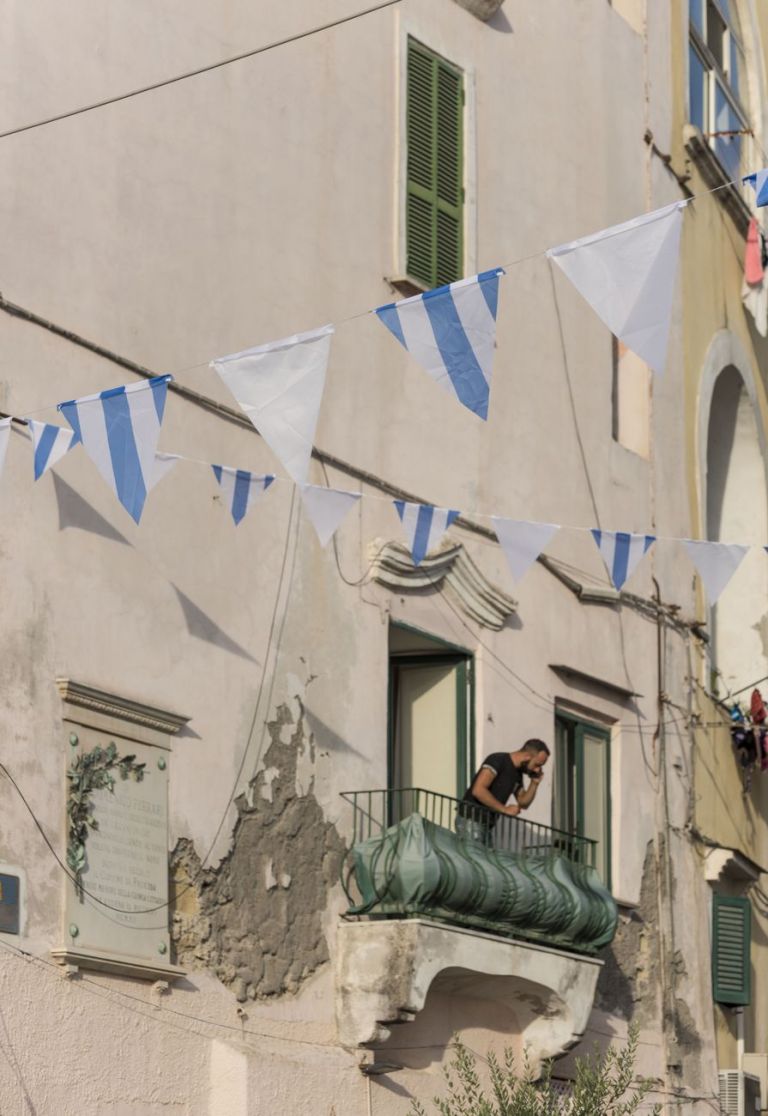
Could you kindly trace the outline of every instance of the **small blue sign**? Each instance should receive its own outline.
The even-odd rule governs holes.
[[[0,873],[0,933],[19,934],[19,877]]]

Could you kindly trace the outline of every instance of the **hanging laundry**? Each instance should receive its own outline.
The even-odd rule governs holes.
[[[750,717],[753,724],[762,725],[768,715],[766,708],[759,689],[755,688],[752,693],[750,704]]]
[[[768,771],[768,728],[764,727],[760,729],[758,734],[759,742],[760,765],[762,771]]]
[[[753,217],[750,222],[745,253],[745,267],[742,291],[742,302],[754,319],[755,327],[760,335],[764,337],[768,336],[768,273],[765,266],[766,245],[764,236],[757,220]]]
[[[763,252],[760,229],[756,217],[751,217],[747,237],[745,255],[745,281],[749,284],[762,283],[764,276]]]

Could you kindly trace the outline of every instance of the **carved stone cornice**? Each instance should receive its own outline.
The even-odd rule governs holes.
[[[456,0],[457,3],[482,21],[488,21],[500,8],[505,0]]]
[[[56,684],[63,701],[71,706],[80,707],[108,716],[131,722],[165,734],[175,734],[189,722],[190,718],[169,711],[163,710],[65,678],[57,678]]]
[[[517,602],[485,577],[461,544],[452,544],[425,557],[419,566],[415,566],[407,548],[400,543],[377,540],[369,547],[370,579],[395,591],[419,591],[434,589],[445,592],[469,617],[482,626],[494,630],[500,630],[508,618],[516,612]]]

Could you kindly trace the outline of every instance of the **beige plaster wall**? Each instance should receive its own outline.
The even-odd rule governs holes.
[[[413,34],[467,69],[470,135],[467,241],[478,269],[506,263],[676,199],[677,186],[649,156],[642,137],[649,122],[664,136],[672,87],[666,3],[656,8],[648,42],[610,5],[507,4],[488,26],[448,1],[409,2],[212,74],[0,142],[0,214],[4,296],[213,398],[230,402],[207,363],[212,357],[367,310],[394,297],[384,277],[397,272],[401,57],[406,34]],[[663,752],[656,732],[659,689],[685,703],[688,641],[667,630],[660,676],[654,622],[628,605],[585,604],[539,564],[515,587],[496,544],[468,531],[455,531],[485,576],[517,597],[517,617],[498,634],[480,629],[438,595],[399,596],[377,585],[349,586],[280,483],[236,530],[206,467],[182,464],[153,494],[136,529],[79,450],[33,487],[30,447],[14,432],[0,491],[0,574],[3,579],[1,754],[52,842],[62,849],[65,742],[54,678],[65,675],[188,715],[191,728],[172,744],[170,845],[184,838],[214,869],[230,849],[237,812],[229,797],[246,792],[271,742],[263,727],[285,705],[308,725],[297,759],[290,731],[276,742],[273,781],[288,778],[300,800],[313,798],[346,840],[351,818],[339,791],[385,785],[388,621],[398,618],[466,647],[478,657],[477,756],[552,733],[556,701],[604,720],[612,729],[613,887],[630,913],[639,902],[649,842],[665,825],[685,829],[690,793],[687,735],[672,725]],[[723,267],[735,272],[718,212],[699,204],[686,218],[683,281],[674,309],[668,375],[654,384],[648,461],[611,439],[611,337],[574,291],[539,258],[514,267],[502,285],[491,417],[485,426],[441,393],[371,316],[338,325],[317,446],[427,500],[482,517],[490,512],[565,524],[548,551],[578,582],[607,587],[606,573],[585,527],[695,533],[695,500],[681,478],[692,459],[691,382],[682,378],[699,357],[697,328],[682,329],[685,286],[710,257],[689,229],[705,221]],[[229,986],[200,964],[156,1006],[147,985],[104,977],[68,981],[36,963],[0,954],[8,1037],[0,1087],[26,1093],[27,1111],[64,1111],[69,1089],[82,1113],[174,1111],[262,1113],[275,1108],[345,1116],[365,1111],[368,1088],[352,1055],[335,1046],[332,1006],[333,929],[344,902],[337,887],[320,915],[330,959],[289,993],[239,1004]],[[265,43],[353,11],[339,0],[297,6],[113,3],[79,0],[67,6],[10,4],[0,51],[1,130]],[[0,312],[0,408],[56,421],[55,402],[133,379],[122,369]],[[2,860],[23,866],[28,882],[27,931],[18,944],[40,959],[59,943],[62,878],[7,784],[0,826]],[[256,434],[171,395],[160,445],[193,458],[265,471],[277,464]],[[362,577],[372,540],[399,537],[396,513],[380,489],[366,483],[360,505],[339,533],[339,564],[348,582]],[[659,545],[630,583],[632,593],[651,598],[657,578],[663,599],[693,613],[692,575],[674,550]],[[371,1086],[375,1116],[405,1112],[408,1092],[430,1098],[447,1048],[439,1041],[404,1078]],[[693,964],[679,985],[699,1028],[702,1065],[714,1041],[702,973]],[[643,1070],[667,1080],[658,1024],[658,988],[646,990]],[[568,682],[549,665],[568,664],[639,695],[627,703],[605,688]],[[622,1036],[634,1004],[627,990],[594,1024]],[[479,1047],[511,1038],[502,1012],[471,1032]],[[666,945],[692,957],[699,941],[693,918]],[[551,821],[552,766],[530,817]],[[356,489],[360,483],[342,468],[329,470],[329,483]],[[104,1085],[102,1036],[120,1075]],[[684,850],[679,856],[687,894],[698,900]],[[274,870],[289,872],[293,850],[287,846]],[[707,294],[700,311],[716,319],[719,305]]]

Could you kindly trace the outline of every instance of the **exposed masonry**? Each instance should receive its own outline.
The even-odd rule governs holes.
[[[191,840],[179,841],[171,861],[177,892],[196,880],[180,897],[173,916],[172,935],[179,963],[189,968],[209,968],[227,985],[232,987],[238,1002],[294,992],[307,977],[330,957],[321,924],[331,888],[337,883],[345,847],[334,826],[326,820],[310,786],[305,792],[297,788],[297,767],[300,760],[314,761],[315,749],[300,700],[278,707],[275,720],[266,724],[271,742],[264,756],[263,767],[250,783],[247,792],[236,800],[238,814],[231,850],[216,870],[207,869],[200,875],[200,860]]]
[[[661,951],[658,930],[657,890],[659,886],[653,845],[650,841],[646,852],[639,903],[636,909],[620,916],[618,929],[614,940],[604,953],[605,964],[598,983],[595,1006],[605,1011],[635,1022],[643,1029],[658,1031],[662,1021],[662,1007],[659,991],[661,984]],[[676,1049],[679,1060],[669,1066],[690,1088],[701,1085],[701,1060],[702,1040],[688,1005],[680,996],[674,996],[674,1007],[664,1018],[664,1030],[671,1039],[669,1054]],[[668,975],[676,984],[686,976],[684,957],[677,950]],[[669,900],[675,902],[674,893]]]
[[[620,915],[616,936],[604,954],[605,964],[598,983],[595,1006],[607,1012],[619,1015],[627,1020],[634,1019],[642,1027],[652,1028],[658,1025],[660,1006],[657,994],[660,979],[659,968],[660,957],[657,924],[657,892],[656,869],[652,843],[648,844],[645,860],[638,907]]]

